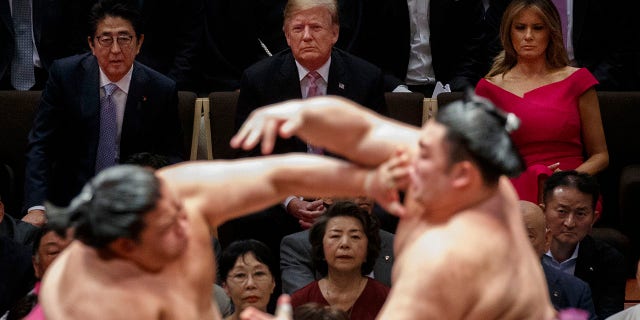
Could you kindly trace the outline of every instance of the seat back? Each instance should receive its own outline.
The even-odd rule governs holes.
[[[6,209],[6,211],[14,215],[19,215],[21,210],[23,198],[25,164],[26,160],[25,155],[28,142],[28,134],[32,127],[34,118],[40,101],[41,91],[0,91],[0,162],[5,164],[12,168],[14,175],[13,191],[8,199],[3,199]]]
[[[463,92],[444,92],[439,94],[436,98],[437,99],[438,109],[440,109],[444,107],[450,103],[463,98],[464,94]]]
[[[235,91],[230,91],[226,92],[213,92],[209,94],[210,110],[210,117],[213,154],[213,159],[232,159],[236,157],[236,150],[230,147],[229,142],[235,133],[235,120],[237,101],[238,103],[239,92]]]
[[[622,170],[627,166],[640,164],[640,139],[637,138],[640,132],[640,92],[598,92],[599,105],[609,156],[609,166],[597,176],[601,186],[603,201],[603,214],[600,223],[612,226],[620,226],[623,219],[619,208],[620,203],[619,188]],[[640,215],[638,211],[635,215]]]
[[[183,132],[183,151],[186,159],[190,158],[193,148],[193,132],[199,130],[200,121],[199,121],[201,113],[197,112],[197,123],[196,120],[196,104],[197,94],[189,91],[178,91],[178,110]]]
[[[390,118],[392,118],[414,126],[421,127],[423,118],[423,108],[424,96],[422,93],[410,92],[385,92],[385,98]]]

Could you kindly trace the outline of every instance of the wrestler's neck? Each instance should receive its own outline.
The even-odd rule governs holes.
[[[439,201],[426,204],[418,204],[421,213],[420,217],[431,224],[442,224],[446,223],[452,218],[462,213],[468,212],[472,209],[477,208],[485,203],[497,194],[497,186],[491,186],[483,184],[478,184],[449,193],[439,199]]]
[[[150,263],[132,254],[126,254],[118,250],[114,250],[114,248],[110,246],[100,249],[86,247],[95,252],[95,258],[100,261],[102,265],[106,266],[105,271],[110,272],[117,272],[121,271],[128,274],[137,273],[157,273],[163,270],[162,266],[158,266]]]

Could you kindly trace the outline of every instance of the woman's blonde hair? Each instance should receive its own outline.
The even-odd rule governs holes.
[[[527,9],[532,9],[541,16],[544,23],[548,28],[550,34],[545,56],[548,65],[553,68],[558,68],[568,66],[569,62],[563,40],[562,29],[559,14],[554,4],[549,0],[514,0],[509,5],[504,12],[500,28],[500,38],[503,49],[496,57],[490,71],[486,77],[491,77],[499,74],[503,74],[513,68],[517,62],[517,54],[513,45],[511,34],[511,28],[517,16]]]

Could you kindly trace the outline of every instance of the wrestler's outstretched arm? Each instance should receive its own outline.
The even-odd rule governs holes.
[[[398,201],[398,191],[394,188],[389,188],[389,176],[386,172],[371,170],[340,160],[327,157],[303,154],[289,154],[291,155],[270,156],[224,161],[186,162],[158,170],[157,174],[168,186],[177,192],[185,207],[191,212],[198,212],[203,214],[211,226],[217,226],[228,220],[259,210],[276,203],[294,192],[302,196],[317,197],[350,197],[365,195],[375,198],[380,204],[393,210],[398,214],[402,214],[403,210]]]
[[[336,154],[342,155],[355,163],[366,166],[374,166],[386,161],[399,147],[410,151],[418,148],[419,128],[408,125],[382,116],[347,99],[335,96],[324,96],[301,100],[293,100],[264,107],[254,111],[231,141],[231,146],[235,148],[251,149],[261,142],[262,152],[266,154],[271,153],[277,136],[288,138],[295,135],[316,146],[322,147]]]

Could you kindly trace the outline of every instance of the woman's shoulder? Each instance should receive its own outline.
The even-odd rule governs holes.
[[[593,75],[587,68],[578,68],[570,66],[567,66],[557,69],[553,74],[557,82],[565,82],[577,95],[581,94],[588,89],[599,83]]]

